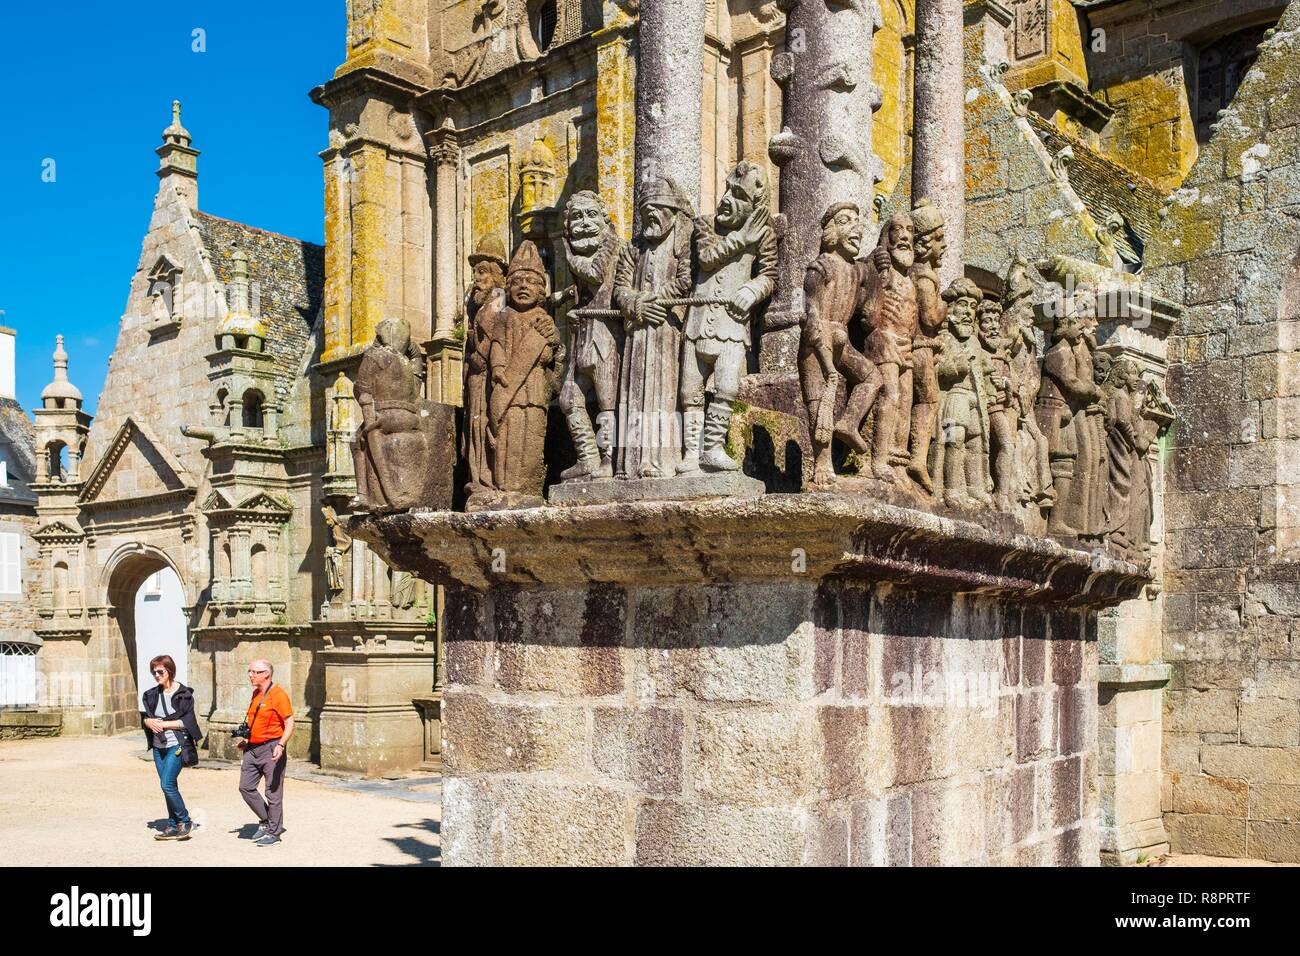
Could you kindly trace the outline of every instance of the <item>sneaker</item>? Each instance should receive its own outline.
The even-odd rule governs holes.
[[[267,824],[265,823],[259,823],[252,837],[255,842],[268,835]]]
[[[255,841],[255,845],[260,847],[277,845],[281,843],[281,839],[278,835],[267,833],[259,839]]]
[[[175,826],[170,824],[161,831],[155,834],[155,840],[166,840],[177,839],[179,835],[179,829]]]
[[[193,826],[192,822],[185,822],[177,825],[175,839],[182,841],[190,839],[191,837]]]

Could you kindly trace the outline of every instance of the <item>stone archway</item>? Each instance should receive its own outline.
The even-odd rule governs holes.
[[[171,557],[157,548],[131,543],[118,549],[106,564],[100,580],[100,593],[106,612],[107,627],[102,637],[103,709],[104,731],[110,735],[132,729],[139,724],[139,695],[143,688],[141,674],[149,657],[140,662],[142,652],[153,656],[154,641],[140,639],[137,619],[140,613],[140,603],[137,599],[145,585],[155,575],[166,574],[176,584],[166,590],[172,602],[178,598],[181,610],[190,605],[184,579]],[[186,670],[187,644],[186,640],[180,645],[180,656],[173,654],[178,666],[178,676]]]

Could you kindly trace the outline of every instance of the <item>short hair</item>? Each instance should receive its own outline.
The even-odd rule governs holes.
[[[254,664],[265,664],[267,672],[272,677],[274,673],[274,669],[272,663],[266,659],[256,659],[251,662],[250,666]]]
[[[174,659],[169,655],[156,655],[149,663],[149,667],[151,675],[155,667],[161,664],[167,672],[170,680],[174,680],[176,675],[176,665]]]

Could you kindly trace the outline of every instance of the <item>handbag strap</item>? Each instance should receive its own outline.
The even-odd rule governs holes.
[[[251,717],[247,719],[250,729],[255,721],[265,700],[273,686],[273,682],[268,682],[266,689],[261,695]]]

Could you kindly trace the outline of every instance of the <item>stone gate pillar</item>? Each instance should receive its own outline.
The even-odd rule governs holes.
[[[777,864],[896,865],[973,864],[1096,865],[1098,858],[1096,610],[1130,597],[1147,582],[1136,567],[1050,541],[855,498],[806,493],[748,500],[604,505],[465,514],[436,512],[353,519],[349,527],[399,565],[446,585],[445,640],[443,859],[448,864]]]
[[[965,224],[964,81],[963,64],[963,0],[917,0],[914,82],[912,188],[913,201],[925,197],[944,214],[948,250],[940,270],[941,289],[963,274]]]

